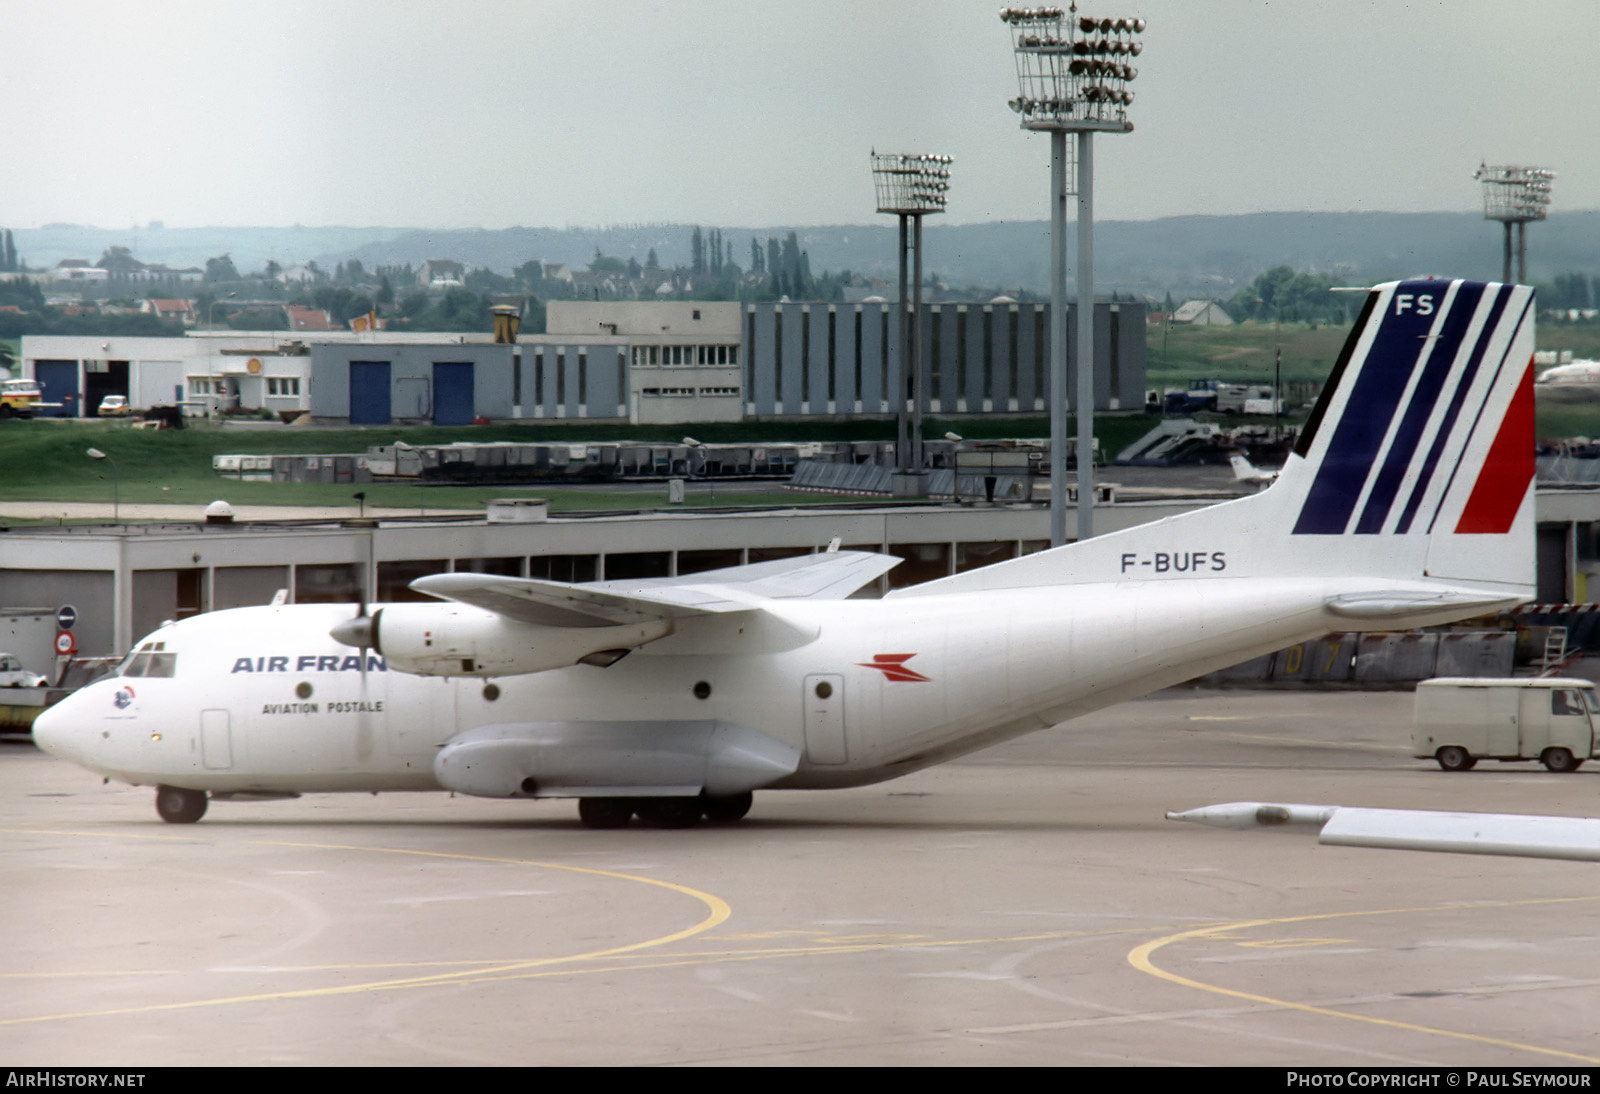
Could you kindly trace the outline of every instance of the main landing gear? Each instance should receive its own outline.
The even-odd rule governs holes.
[[[702,794],[698,797],[641,797],[637,798],[599,797],[580,799],[578,809],[580,819],[585,826],[594,829],[610,829],[626,827],[636,814],[645,827],[669,829],[693,827],[703,818],[714,824],[730,824],[741,820],[749,811],[753,803],[753,793],[745,792],[741,794],[715,796]]]
[[[169,823],[181,824],[194,823],[200,820],[206,812],[209,798],[206,792],[163,785],[157,788],[155,800],[156,809],[161,819]]]

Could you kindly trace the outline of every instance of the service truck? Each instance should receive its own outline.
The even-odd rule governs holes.
[[[1445,771],[1469,771],[1481,758],[1504,761],[1539,760],[1552,772],[1572,772],[1597,753],[1595,725],[1600,709],[1593,681],[1567,677],[1510,678],[1464,678],[1446,677],[1420,681],[1414,696],[1413,757],[1435,759]]]
[[[9,379],[0,381],[0,418],[15,416],[27,418],[32,416],[42,401],[42,390],[36,381],[31,379]]]

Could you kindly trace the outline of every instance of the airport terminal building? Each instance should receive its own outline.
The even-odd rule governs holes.
[[[462,425],[481,420],[589,420],[640,425],[893,414],[900,334],[891,303],[554,302],[548,304],[547,332],[498,345],[490,335],[379,332],[193,332],[182,338],[26,336],[22,346],[22,373],[40,381],[51,414],[93,418],[106,395],[125,395],[133,409],[178,404],[191,414],[262,411],[355,425],[413,424]],[[1040,414],[1048,408],[1049,306],[1001,299],[985,303],[931,303],[920,310],[923,410],[942,416]],[[1101,302],[1096,305],[1095,404],[1101,410],[1141,407],[1145,388],[1145,308],[1140,302]],[[1068,315],[1068,347],[1076,341],[1074,308]],[[1074,362],[1069,369],[1068,398],[1076,397]]]

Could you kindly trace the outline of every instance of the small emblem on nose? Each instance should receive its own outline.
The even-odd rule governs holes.
[[[135,697],[135,694],[132,688],[124,686],[116,691],[113,701],[117,709],[125,709],[131,704]]]

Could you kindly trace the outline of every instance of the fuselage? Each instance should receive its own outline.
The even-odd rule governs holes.
[[[393,670],[376,652],[351,649],[327,635],[352,609],[337,605],[260,607],[211,613],[166,626],[145,639],[117,676],[87,686],[41,716],[34,733],[45,750],[122,781],[225,792],[384,791],[438,789],[433,762],[438,750],[464,729],[503,723],[722,722],[755,730],[802,753],[796,772],[772,785],[797,788],[856,785],[888,779],[1328,630],[1325,584],[1300,580],[1171,580],[1004,590],[885,600],[797,601],[755,615],[683,620],[676,631],[603,668],[584,665],[492,680],[418,676]]]

